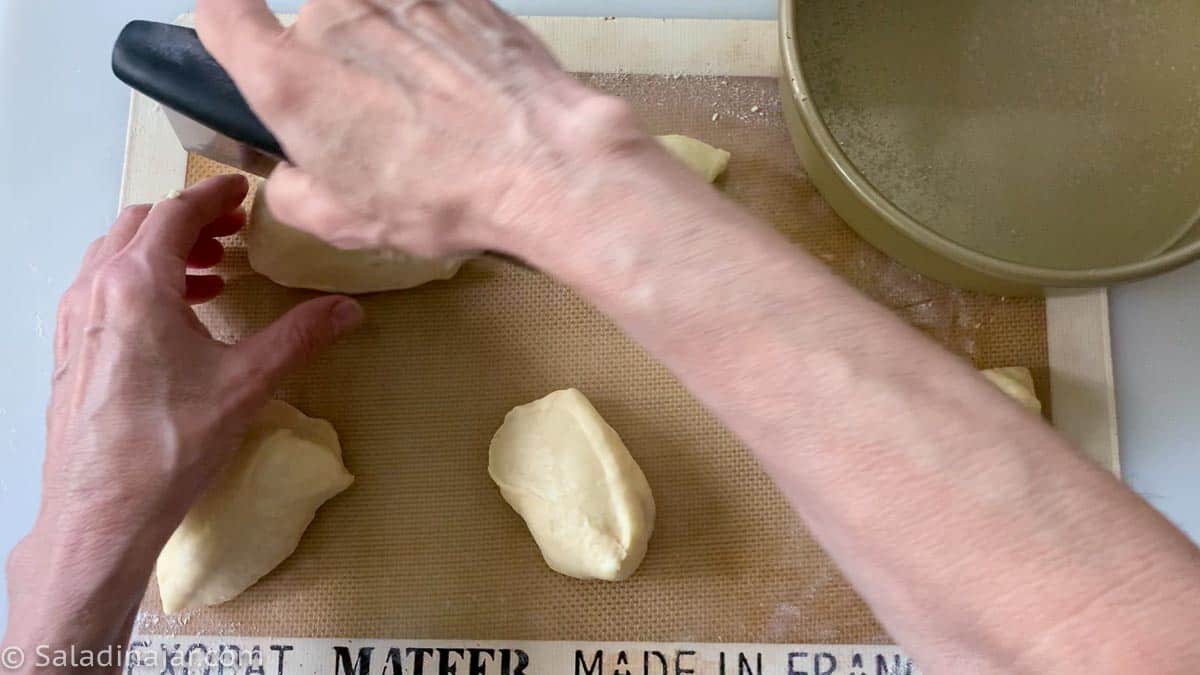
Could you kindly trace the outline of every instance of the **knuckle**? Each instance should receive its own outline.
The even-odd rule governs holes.
[[[327,9],[328,3],[324,0],[309,0],[298,10],[295,26],[307,28],[317,28],[321,26],[327,13]]]
[[[277,64],[273,66],[269,65],[259,70],[255,76],[252,84],[254,100],[258,107],[267,114],[277,114],[294,108],[299,101],[299,90],[298,83],[280,68]]]
[[[221,361],[221,373],[218,379],[222,383],[227,394],[236,399],[256,397],[262,389],[270,387],[270,368],[267,361],[255,350],[248,350],[245,345],[222,345],[226,355]]]
[[[58,306],[58,315],[60,318],[78,306],[82,293],[79,282],[76,282],[66,289],[60,298]]]
[[[316,355],[319,351],[324,342],[321,333],[322,329],[309,326],[293,325],[288,328],[285,339],[300,357],[306,359]]]
[[[260,197],[273,218],[291,225],[298,212],[304,212],[304,209],[295,209],[296,196],[302,193],[300,184],[289,174],[278,172],[269,178],[263,189]]]
[[[420,25],[443,21],[445,17],[445,8],[444,3],[434,0],[418,0],[398,6],[392,14],[411,24]]]
[[[366,16],[375,15],[378,10],[370,3],[359,0],[310,0],[301,8],[296,25],[301,27],[308,36],[323,37],[328,31],[339,29],[353,23]]]
[[[638,118],[631,105],[620,97],[609,95],[602,95],[593,98],[584,105],[580,115],[591,127],[600,129],[611,128],[624,129],[638,126]]]
[[[150,222],[146,223],[145,227],[161,227],[187,220],[196,209],[183,194],[176,198],[162,201],[156,204],[153,208],[154,219]]]
[[[200,204],[195,194],[184,192],[175,197],[158,202],[153,208],[161,217],[170,222],[174,222],[191,218],[198,214],[200,210]]]
[[[93,259],[103,247],[106,240],[106,236],[101,236],[90,243],[86,249],[83,258],[85,265]]]
[[[143,203],[139,203],[125,206],[119,215],[119,219],[143,219],[148,215],[152,207],[152,204]]]
[[[76,312],[79,305],[79,300],[80,292],[76,286],[72,286],[64,292],[59,301],[56,311],[56,333],[62,334],[71,316]]]
[[[241,78],[245,83],[245,94],[260,114],[270,116],[286,112],[296,107],[304,90],[306,79],[301,74],[296,62],[304,48],[297,44],[297,25],[293,25],[272,38],[247,47],[248,60],[253,64]]]

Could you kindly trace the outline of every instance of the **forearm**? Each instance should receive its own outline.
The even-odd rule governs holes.
[[[889,630],[928,667],[969,665],[981,673],[990,665],[1063,654],[1074,644],[1117,662],[1118,654],[1102,654],[1107,638],[1143,636],[1146,650],[1189,646],[1200,623],[1199,558],[1187,540],[1108,475],[1087,463],[1050,428],[1013,405],[969,367],[837,279],[828,270],[712,192],[701,193],[658,158],[617,171],[608,194],[581,201],[566,235],[528,242],[530,258],[593,301],[676,373],[685,384],[751,447],[820,540],[876,611]]]
[[[22,669],[29,673],[55,653],[96,654],[125,647],[159,549],[164,541],[162,524],[139,526],[137,514],[120,515],[99,510],[82,523],[77,516],[66,516],[52,506],[45,506],[30,534],[13,550],[8,565],[10,608],[4,646],[21,648],[26,658]],[[110,670],[96,667],[97,672]]]

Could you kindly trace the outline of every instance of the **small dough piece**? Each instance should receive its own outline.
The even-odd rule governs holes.
[[[248,259],[252,269],[280,285],[340,293],[358,294],[411,288],[428,282],[452,278],[467,258],[460,256],[433,259],[417,257],[398,252],[366,249],[354,250],[341,249],[326,243],[316,237],[277,220],[271,213],[265,199],[264,191],[260,189],[255,198],[245,236]]]
[[[489,452],[489,473],[506,501],[524,519],[548,566],[561,574],[583,579],[622,580],[633,574],[644,557],[654,524],[655,506],[647,479],[615,431],[606,423],[583,394],[574,388],[554,392],[536,401],[512,409],[492,439]]]
[[[693,138],[677,134],[659,136],[655,137],[668,151],[684,164],[711,183],[725,171],[731,156],[729,152],[715,147]]]
[[[172,614],[184,609],[220,604],[235,597],[263,577],[293,553],[320,505],[347,488],[355,478],[345,469],[336,432],[327,421],[308,417],[283,401],[270,401],[258,416],[232,462],[200,499],[194,504],[158,556],[156,571],[164,613]]]
[[[984,377],[1006,394],[1030,410],[1041,414],[1042,406],[1035,393],[1035,387],[1032,375],[1028,368],[1022,367],[1005,367],[980,371]]]

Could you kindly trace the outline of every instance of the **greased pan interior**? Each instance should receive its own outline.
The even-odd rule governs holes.
[[[1042,286],[1100,285],[1166,271],[1200,256],[1200,50],[1200,4],[1193,2],[1142,3],[1113,0],[1044,3],[977,0],[953,3],[874,0],[783,0],[781,7],[784,100],[794,140],[815,183],[844,218],[866,238],[913,268],[955,284],[997,292],[1035,292]]]

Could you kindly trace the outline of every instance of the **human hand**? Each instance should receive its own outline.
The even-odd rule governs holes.
[[[42,506],[33,529],[14,549],[8,561],[10,612],[5,644],[31,651],[38,645],[93,651],[125,645],[152,567],[160,549],[188,509],[235,452],[252,419],[267,400],[278,380],[359,322],[362,309],[350,299],[331,295],[298,306],[260,333],[233,346],[213,340],[190,306],[217,296],[224,285],[219,275],[187,273],[216,265],[224,253],[217,238],[237,232],[246,220],[239,208],[249,186],[239,175],[211,178],[166,201],[124,209],[108,233],[88,247],[79,275],[60,302],[54,345],[55,368],[49,408]]]
[[[234,233],[244,224],[245,214],[238,209],[249,187],[241,176],[228,175],[209,179],[164,202],[126,208],[106,235],[90,245],[78,277],[64,295],[59,308],[54,348],[55,370],[49,410],[42,517],[52,517],[59,526],[111,527],[140,532],[144,525],[165,540],[186,511],[239,446],[243,434],[280,379],[360,322],[362,309],[351,299],[330,295],[301,304],[260,333],[231,346],[214,340],[189,306],[219,295],[223,285],[220,276],[187,273],[187,268],[209,268],[221,260],[223,250],[216,238]]]
[[[640,128],[626,104],[582,86],[562,70],[530,30],[486,0],[310,0],[293,26],[283,29],[262,0],[200,0],[195,21],[204,44],[229,72],[254,110],[274,132],[294,165],[280,165],[267,184],[267,197],[277,218],[346,248],[394,248],[429,257],[474,249],[502,250],[520,255],[520,240],[538,236],[538,229],[562,223],[564,214],[575,213],[605,168],[602,158],[644,151],[662,156],[662,152]]]

